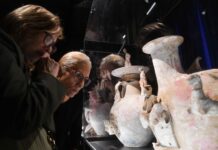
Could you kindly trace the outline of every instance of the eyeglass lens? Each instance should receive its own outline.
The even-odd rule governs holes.
[[[46,48],[50,48],[49,54],[50,53],[54,53],[56,51],[55,42],[55,41],[51,34],[47,32],[44,33],[46,34],[44,40],[44,44]]]
[[[77,71],[76,70],[75,74],[77,78],[81,81],[84,81],[85,83],[84,87],[85,86],[88,86],[90,83],[90,79],[86,77],[84,77],[84,76],[81,72]]]

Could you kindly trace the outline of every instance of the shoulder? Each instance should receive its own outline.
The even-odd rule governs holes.
[[[18,65],[23,66],[24,61],[24,57],[20,49],[14,40],[6,33],[0,28],[0,56],[1,58],[5,58],[10,59],[10,57],[12,61],[14,58],[16,62],[17,60]]]

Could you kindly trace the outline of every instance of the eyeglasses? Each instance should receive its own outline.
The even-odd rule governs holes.
[[[80,71],[76,71],[74,70],[70,72],[73,73],[80,81],[84,81],[84,87],[87,87],[91,82],[91,81],[88,77],[84,77],[84,76]]]
[[[45,31],[45,36],[43,41],[44,43],[44,47],[48,53],[49,52],[51,54],[55,53],[56,51],[55,43],[56,43],[55,39],[53,37],[50,33],[46,32]]]

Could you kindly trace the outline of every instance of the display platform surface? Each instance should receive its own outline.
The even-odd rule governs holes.
[[[120,143],[120,142],[115,136],[112,136],[108,137],[86,138],[85,140],[86,142],[92,150],[155,150],[153,149],[151,143],[149,146],[145,147],[136,147],[138,148],[132,147],[126,147],[122,145],[124,144]]]

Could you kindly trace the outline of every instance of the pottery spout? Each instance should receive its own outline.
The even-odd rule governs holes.
[[[182,44],[183,40],[183,37],[179,36],[166,36],[159,38],[148,43],[143,47],[143,52],[151,55],[155,71],[158,83],[158,87],[163,87],[167,85],[169,85],[170,82],[182,73],[184,72],[182,68],[181,63],[179,58],[178,49],[179,45]]]
[[[157,97],[161,99],[161,103],[157,104],[153,107],[149,116],[149,124],[157,139],[158,144],[154,145],[155,150],[194,150],[218,150],[218,133],[217,135],[218,127],[218,92],[217,88],[218,84],[218,69],[214,69],[198,72],[191,74],[184,74],[181,65],[178,53],[178,48],[184,39],[180,36],[165,36],[148,42],[143,48],[144,52],[151,55],[158,83],[158,93]],[[166,134],[168,138],[164,138]]]

